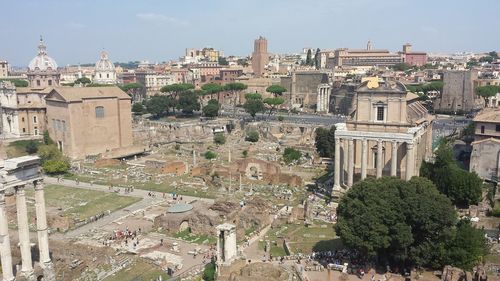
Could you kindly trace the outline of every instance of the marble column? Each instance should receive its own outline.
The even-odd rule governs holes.
[[[394,177],[397,176],[397,152],[398,144],[396,141],[392,141],[392,145],[391,147],[392,151],[391,156],[391,173],[390,175]]]
[[[406,143],[407,152],[406,153],[406,172],[405,179],[409,181],[414,174],[414,168],[415,164],[414,155],[414,151],[413,147],[414,147],[413,143]]]
[[[348,174],[347,182],[347,186],[351,187],[353,185],[354,167],[354,141],[353,139],[349,139],[348,142],[348,170],[347,174]]]
[[[377,150],[376,169],[376,178],[378,178],[382,177],[383,162],[382,156],[383,158],[382,140],[378,140],[377,146]]]
[[[50,280],[47,275],[47,271],[52,271],[52,263],[50,257],[48,236],[49,236],[46,216],[46,212],[44,194],[44,187],[42,181],[37,181],[34,183],[35,191],[35,204],[37,224],[38,248],[39,246],[40,263],[41,267],[46,271],[45,276],[46,276],[45,280]]]
[[[342,154],[341,152],[342,158],[342,163],[343,161],[341,168],[341,181],[343,185],[345,185],[347,181],[346,176],[347,178],[346,170],[348,165],[347,161],[348,157],[348,144],[346,139],[342,139],[342,143],[341,141],[342,147]]]
[[[362,141],[362,146],[361,165],[361,180],[365,179],[367,174],[367,158],[368,148],[367,141],[368,140],[364,139]]]
[[[340,151],[340,139],[336,138],[335,139],[335,146],[334,165],[334,189],[336,189],[340,188],[340,170],[341,172],[340,165],[340,156],[341,158]]]
[[[32,261],[30,240],[29,233],[29,226],[28,222],[27,209],[24,186],[17,186],[16,189],[16,197],[17,217],[21,256],[22,263],[21,272],[28,280],[32,280],[34,276]]]
[[[5,281],[11,281],[16,279],[13,274],[11,248],[10,241],[8,230],[8,220],[5,208],[6,207],[5,200],[5,194],[3,191],[0,195],[0,257],[3,279]]]

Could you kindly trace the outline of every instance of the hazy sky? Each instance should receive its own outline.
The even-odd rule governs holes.
[[[342,47],[364,48],[369,39],[375,48],[384,48],[394,51],[400,50],[403,43],[410,42],[416,51],[440,52],[500,50],[500,27],[500,0],[241,0],[12,0],[6,0],[1,4],[0,29],[0,59],[6,59],[14,66],[26,66],[36,54],[39,35],[43,35],[50,55],[61,65],[95,62],[101,50],[106,48],[112,61],[147,60],[152,62],[167,61],[183,56],[185,47],[201,48],[207,46],[223,50],[226,54],[247,55],[252,52],[253,40],[260,35],[267,37],[269,51],[275,53],[298,52],[304,47],[331,49]]]

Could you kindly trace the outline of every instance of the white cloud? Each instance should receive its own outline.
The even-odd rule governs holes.
[[[141,13],[136,15],[136,17],[140,20],[150,22],[163,23],[172,24],[178,26],[188,26],[190,22],[161,14],[151,13]]]

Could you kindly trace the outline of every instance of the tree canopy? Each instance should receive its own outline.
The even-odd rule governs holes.
[[[156,116],[157,117],[159,117],[165,113],[168,113],[170,108],[174,106],[176,104],[173,99],[172,97],[161,95],[155,95],[150,98],[146,103],[146,108],[147,112]]]
[[[409,91],[416,93],[422,92],[426,94],[430,91],[437,91],[442,92],[444,83],[442,82],[444,81],[431,81],[431,82],[423,84],[415,85],[405,85]]]
[[[445,142],[438,147],[434,163],[424,162],[420,172],[421,176],[428,178],[437,186],[438,190],[450,198],[455,205],[460,205],[467,206],[472,204],[476,204],[480,201],[482,193],[482,181],[475,172],[471,173],[459,167],[455,161],[451,147]]]
[[[128,84],[118,85],[119,88],[125,92],[132,91],[130,90],[142,89],[144,86],[142,84],[138,83],[126,83]]]
[[[485,85],[487,86],[483,86],[477,87],[475,89],[475,93],[485,99],[485,101],[490,97],[494,96],[498,93],[500,93],[500,86],[492,85]]]
[[[254,142],[258,142],[259,138],[259,133],[257,131],[253,130],[246,132],[245,141]]]
[[[256,93],[249,93],[245,95],[246,102],[243,105],[243,107],[247,113],[249,113],[254,119],[256,115],[256,114],[264,111],[264,104],[262,100],[262,96],[260,94]]]
[[[287,91],[286,88],[285,88],[280,85],[272,85],[266,88],[266,92],[272,93],[275,97],[281,96],[283,93]]]
[[[187,91],[195,88],[193,84],[185,83],[178,83],[176,84],[167,85],[161,88],[160,91],[166,93],[171,93],[175,95],[177,95],[181,92]]]
[[[269,106],[269,117],[275,109],[276,108],[280,105],[284,103],[284,99],[280,97],[272,97],[268,98],[265,98],[263,102]]]
[[[201,87],[204,92],[212,97],[213,97],[214,94],[217,94],[223,91],[223,87],[221,85],[214,83],[210,83],[206,84]]]
[[[218,111],[219,113],[220,106],[217,100],[213,99],[212,99],[208,101],[208,104],[204,106],[202,110],[205,117],[214,117],[218,116]]]
[[[87,84],[91,84],[92,82],[89,78],[85,77],[83,77],[76,79],[74,82],[74,84],[81,84],[85,85]]]
[[[283,153],[283,159],[287,165],[295,161],[297,161],[301,158],[302,154],[300,151],[290,147],[286,147]]]
[[[380,264],[424,266],[439,268],[446,264],[459,265],[477,262],[477,256],[484,254],[484,240],[480,239],[480,235],[474,235],[469,242],[464,239],[467,233],[476,231],[457,223],[456,213],[449,199],[438,191],[431,181],[423,178],[414,177],[408,182],[395,178],[384,177],[379,179],[370,178],[355,184],[345,195],[341,200],[337,209],[338,220],[336,230],[345,246],[358,251],[360,255],[370,261],[376,261]],[[458,245],[467,253],[462,256],[454,245]],[[469,262],[468,256],[474,256],[474,262]],[[464,243],[469,243],[470,247],[461,247]]]
[[[198,95],[192,91],[185,91],[180,94],[176,107],[184,113],[187,114],[191,114],[195,111],[201,110],[200,109],[200,104],[198,100]]]
[[[10,82],[16,87],[28,87],[29,84],[28,81],[19,79],[1,78],[0,81],[5,81]]]
[[[325,129],[320,127],[316,129],[315,143],[316,149],[318,153],[321,157],[326,157],[333,158],[335,153],[335,130],[336,128],[337,127],[333,126],[329,129]]]

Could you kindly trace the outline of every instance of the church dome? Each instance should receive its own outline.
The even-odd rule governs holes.
[[[109,60],[107,52],[103,51],[101,54],[100,60],[96,62],[95,69],[97,71],[114,71],[115,69],[115,67],[113,63]]]
[[[29,70],[31,71],[42,70],[40,71],[53,70],[57,70],[57,64],[55,60],[49,56],[48,56],[46,51],[46,47],[42,38],[40,38],[40,40],[38,48],[38,52],[37,56],[30,61],[29,66]]]

